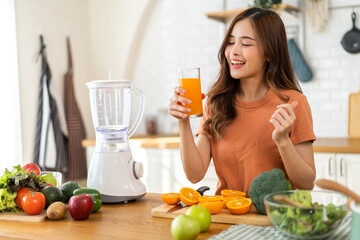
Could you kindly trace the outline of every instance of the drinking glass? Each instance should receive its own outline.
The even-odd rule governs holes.
[[[179,86],[184,89],[185,89],[186,92],[180,95],[192,101],[190,104],[185,104],[185,107],[190,108],[192,112],[186,113],[191,117],[200,117],[203,115],[202,100],[201,88],[200,75],[200,68],[190,68],[186,69],[182,69],[178,70],[178,74]]]

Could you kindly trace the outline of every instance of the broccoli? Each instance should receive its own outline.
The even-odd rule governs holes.
[[[249,189],[249,194],[255,207],[260,214],[266,214],[264,203],[263,201],[265,196],[268,194],[275,192],[287,190],[291,190],[291,186],[290,182],[285,179],[284,172],[279,169],[275,168],[270,171],[266,171],[259,174],[252,182]]]

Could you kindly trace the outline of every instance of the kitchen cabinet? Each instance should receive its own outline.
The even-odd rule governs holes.
[[[317,173],[316,179],[324,178],[336,181],[346,186],[352,190],[358,193],[360,192],[360,154],[344,153],[336,153],[314,153],[316,171]],[[319,188],[315,186],[315,190]]]

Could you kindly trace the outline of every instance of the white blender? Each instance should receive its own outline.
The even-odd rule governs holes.
[[[135,131],[139,124],[144,112],[144,103],[145,99],[143,93],[138,89],[132,86],[132,82],[128,80],[99,80],[86,83],[90,91],[90,100],[92,116],[96,134],[96,146],[91,161],[88,174],[87,187],[97,189],[101,194],[101,200],[105,203],[109,203],[126,202],[143,197],[146,193],[146,188],[139,178],[143,176],[143,164],[133,160],[128,139]],[[132,92],[136,94],[139,100],[139,110],[132,126],[129,131],[131,108],[131,96]]]

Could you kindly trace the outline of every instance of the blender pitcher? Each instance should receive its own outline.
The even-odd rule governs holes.
[[[86,83],[90,91],[90,100],[93,122],[96,133],[96,144],[89,168],[87,183],[88,188],[97,189],[101,194],[101,201],[107,203],[124,202],[143,197],[146,192],[145,186],[139,178],[143,176],[143,168],[142,163],[133,160],[128,139],[136,130],[144,113],[144,103],[145,99],[143,93],[138,89],[132,86],[132,82],[128,80],[99,80]],[[139,101],[139,109],[135,120],[130,129],[129,128],[131,112],[131,94],[135,93]]]

